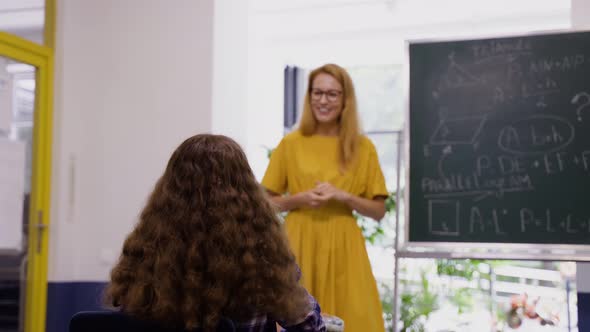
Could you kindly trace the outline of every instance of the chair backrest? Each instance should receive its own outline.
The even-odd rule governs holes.
[[[189,332],[185,330],[166,328],[152,322],[140,320],[126,314],[116,311],[86,311],[77,313],[70,319],[69,332]],[[217,332],[235,332],[235,326],[231,320],[223,318],[218,325]],[[199,328],[193,332],[201,331]]]

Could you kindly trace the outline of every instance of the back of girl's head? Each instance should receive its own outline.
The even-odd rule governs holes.
[[[188,328],[201,327],[212,331],[222,315],[243,321],[258,313],[266,313],[285,319],[295,319],[308,309],[305,291],[298,285],[294,258],[288,247],[286,238],[274,211],[267,201],[248,164],[245,154],[236,142],[225,136],[203,134],[191,137],[182,143],[171,156],[164,174],[157,183],[133,231],[127,237],[119,261],[111,273],[111,282],[107,289],[107,299],[113,306],[120,306],[130,314],[167,324]]]

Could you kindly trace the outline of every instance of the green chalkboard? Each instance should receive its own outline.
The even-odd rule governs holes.
[[[590,32],[575,32],[488,39],[409,43],[409,187],[408,238],[410,242],[454,242],[564,244],[590,244]]]

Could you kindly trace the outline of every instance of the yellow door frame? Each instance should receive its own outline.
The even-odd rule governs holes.
[[[52,141],[53,75],[53,53],[51,49],[26,40],[11,34],[0,32],[0,55],[36,67],[35,109],[34,114],[33,139],[33,155],[30,205],[29,214],[28,261],[24,315],[25,315],[25,332],[45,332],[46,320],[47,286],[47,273],[50,206],[51,150]]]

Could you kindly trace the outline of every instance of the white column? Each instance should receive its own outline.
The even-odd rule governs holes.
[[[281,61],[264,53],[259,41],[260,29],[252,8],[257,1],[245,0],[215,0],[214,11],[213,92],[212,132],[232,137],[244,148],[251,166],[257,178],[261,179],[268,163],[265,147],[275,147],[282,135],[283,65]]]
[[[586,30],[590,29],[590,1],[586,0],[571,0],[571,9],[572,27],[577,30]]]
[[[177,0],[172,2],[157,0],[57,0],[57,11],[54,133],[49,272],[49,281],[105,281],[126,235],[137,221],[137,217],[156,181],[163,171],[172,151],[188,136],[211,131],[211,90],[213,59],[213,16],[214,0]]]
[[[232,137],[245,149],[248,142],[247,118],[248,88],[248,6],[249,0],[214,0],[213,81],[212,118],[212,132]]]

